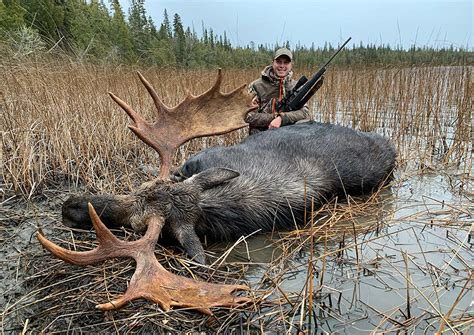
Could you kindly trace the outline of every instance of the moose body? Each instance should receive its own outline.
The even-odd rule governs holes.
[[[147,216],[159,214],[165,218],[164,232],[177,239],[189,255],[199,262],[204,262],[204,251],[199,241],[203,236],[212,241],[231,240],[257,231],[266,232],[274,230],[290,230],[303,223],[304,209],[310,209],[312,201],[316,208],[335,197],[357,196],[370,193],[385,183],[390,177],[395,165],[396,151],[387,139],[377,134],[361,132],[345,127],[326,123],[308,122],[251,135],[235,146],[215,147],[204,150],[191,157],[170,176],[173,181],[155,180],[144,184],[130,195],[112,196],[89,196],[73,197],[66,201],[63,207],[63,222],[70,226],[80,226],[91,225],[87,213],[87,202],[91,202],[108,226],[124,225],[139,230],[143,229]]]
[[[212,240],[233,239],[256,231],[291,230],[302,223],[305,204],[309,210],[312,200],[317,207],[335,197],[345,198],[347,195],[356,196],[369,193],[383,184],[391,173],[395,163],[395,151],[388,140],[376,134],[358,132],[345,127],[324,123],[308,122],[252,135],[237,145],[226,147],[216,147],[204,150],[189,159],[173,174],[187,178],[212,168],[227,168],[238,172],[239,176],[217,186],[203,191],[200,196],[199,207],[202,211],[202,215],[195,228],[198,236],[206,236]]]

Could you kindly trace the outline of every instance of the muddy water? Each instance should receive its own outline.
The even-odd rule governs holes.
[[[471,284],[463,291],[473,264],[472,244],[474,240],[468,237],[474,223],[473,180],[461,179],[459,174],[451,171],[406,176],[401,171],[391,191],[382,195],[382,218],[379,210],[356,219],[358,224],[373,225],[376,215],[380,221],[375,230],[357,236],[357,255],[353,245],[355,239],[345,241],[345,246],[350,246],[342,254],[330,253],[340,248],[340,241],[328,241],[326,245],[326,257],[321,257],[324,253],[324,243],[316,243],[314,256],[313,298],[312,317],[308,318],[307,284],[308,280],[309,249],[307,245],[288,259],[280,269],[271,269],[270,262],[275,266],[275,260],[282,255],[284,247],[269,236],[259,236],[251,238],[237,246],[228,259],[236,261],[251,260],[254,265],[250,267],[247,277],[254,287],[273,291],[270,297],[286,315],[286,330],[294,332],[301,328],[341,334],[365,334],[371,331],[395,331],[399,329],[408,329],[417,333],[434,333],[439,327],[440,315],[445,315],[452,309],[449,320],[460,320],[474,317],[474,312],[470,306],[472,298]],[[272,276],[273,287],[278,283],[278,290],[264,284]],[[290,299],[293,305],[280,301]],[[459,323],[454,322],[449,325],[454,327]],[[301,300],[307,300],[302,307]],[[303,309],[305,316],[300,316]]]

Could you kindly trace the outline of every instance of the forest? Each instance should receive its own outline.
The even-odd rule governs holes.
[[[0,56],[4,59],[44,58],[49,57],[57,58],[65,57],[69,60],[99,64],[120,64],[177,68],[213,68],[217,66],[227,68],[247,68],[266,65],[275,49],[282,46],[287,46],[291,48],[299,65],[313,67],[323,63],[337,47],[328,43],[322,46],[290,45],[289,40],[280,45],[276,43],[256,45],[252,42],[244,46],[233,46],[225,31],[219,34],[202,22],[200,27],[185,27],[178,12],[171,15],[164,7],[162,22],[157,24],[145,10],[145,0],[132,0],[127,13],[118,0],[101,1],[69,0],[1,0],[0,5]],[[412,65],[464,65],[473,63],[473,52],[452,46],[445,48],[435,48],[423,46],[413,46],[407,50],[400,47],[383,44],[356,45],[352,44],[336,59],[335,64],[342,66],[361,65],[367,66]]]

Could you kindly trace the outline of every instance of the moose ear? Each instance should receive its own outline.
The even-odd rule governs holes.
[[[195,184],[203,190],[210,189],[239,176],[239,172],[230,169],[224,168],[213,167],[208,169],[193,176],[184,182],[189,182]]]

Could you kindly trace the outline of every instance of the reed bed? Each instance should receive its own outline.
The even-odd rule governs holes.
[[[146,174],[155,173],[158,162],[156,154],[138,140],[126,129],[129,122],[126,115],[108,96],[109,91],[125,99],[132,106],[149,118],[153,117],[152,101],[138,79],[133,69],[97,67],[77,64],[18,64],[0,67],[3,80],[0,84],[3,165],[1,173],[6,186],[5,190],[28,197],[64,180],[100,191],[115,192],[129,189],[136,181],[151,177]],[[326,83],[311,103],[316,120],[339,123],[366,131],[377,131],[391,137],[399,150],[401,162],[414,161],[409,155],[417,155],[419,165],[428,166],[441,159],[444,164],[461,165],[465,174],[472,169],[472,118],[471,83],[472,69],[468,67],[427,67],[421,68],[348,70],[330,71],[327,76]],[[215,80],[216,72],[205,70],[166,70],[146,69],[141,71],[152,83],[166,104],[173,106],[183,99],[187,90],[197,95],[209,88]],[[245,136],[245,131],[213,139],[196,140],[184,146],[176,156],[175,163],[179,164],[189,155],[203,147],[217,143],[233,143]],[[254,79],[259,70],[225,70],[223,90],[228,91]]]
[[[472,66],[446,67],[371,68],[333,69],[327,73],[323,87],[309,103],[316,120],[343,124],[361,130],[378,132],[392,139],[399,153],[398,169],[391,187],[381,190],[369,198],[351,199],[344,203],[333,202],[307,213],[308,224],[291,232],[278,232],[262,237],[249,236],[229,245],[207,246],[207,253],[213,264],[204,267],[188,262],[179,249],[157,246],[156,254],[161,264],[174,273],[221,283],[245,282],[251,286],[254,303],[231,309],[225,308],[214,309],[214,316],[203,316],[185,309],[162,311],[157,305],[144,301],[136,301],[117,312],[98,312],[93,307],[124,291],[135,267],[132,261],[118,259],[85,268],[68,265],[41,250],[33,235],[39,226],[57,242],[72,249],[87,250],[95,245],[95,233],[88,231],[72,231],[60,225],[60,205],[71,191],[124,193],[157,175],[158,155],[133,136],[127,128],[128,118],[106,94],[110,90],[148,118],[153,118],[152,102],[131,67],[99,67],[74,63],[41,63],[1,64],[0,100],[2,145],[0,229],[3,298],[0,329],[5,333],[43,332],[48,333],[145,333],[149,332],[230,333],[387,333],[401,331],[420,333],[467,333],[472,326],[474,314],[468,309],[472,278],[473,165]],[[216,71],[204,70],[141,69],[167,105],[174,105],[184,98],[187,90],[195,94],[205,91],[215,81]],[[196,139],[184,145],[175,156],[176,165],[206,146],[232,144],[247,136],[245,129],[222,136]],[[223,91],[228,91],[255,78],[261,69],[239,70],[224,69]],[[122,239],[136,239],[135,234],[125,230],[115,231]]]

